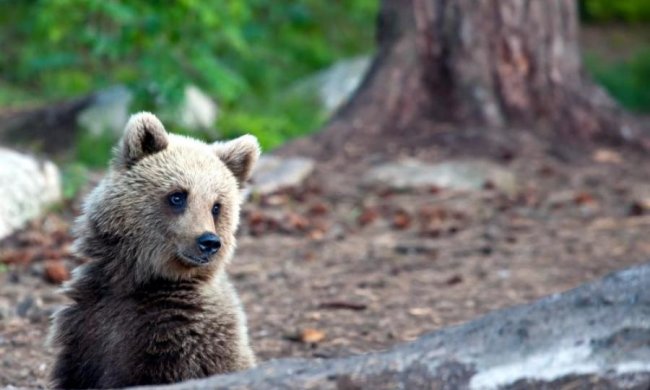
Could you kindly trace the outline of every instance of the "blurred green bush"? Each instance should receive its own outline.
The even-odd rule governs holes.
[[[294,95],[291,85],[340,59],[372,51],[376,14],[380,0],[348,0],[333,2],[309,0],[182,0],[175,1],[99,0],[38,0],[22,1],[0,0],[0,106],[40,103],[78,96],[118,83],[128,86],[136,95],[131,110],[157,110],[180,102],[186,85],[195,84],[218,101],[221,113],[217,127],[226,138],[248,132],[255,134],[267,150],[281,144],[290,138],[305,134],[319,127],[325,119],[316,99]],[[644,52],[631,59],[612,64],[588,57],[586,62],[589,70],[623,105],[638,111],[650,112],[650,54]],[[629,22],[636,23],[650,21],[650,0],[580,0],[582,19],[590,23]],[[80,134],[75,157],[84,164],[94,166],[106,164],[113,140]]]
[[[650,42],[646,42],[645,47],[637,47],[629,58],[621,58],[614,61],[606,60],[593,51],[586,55],[585,64],[594,79],[599,83],[617,100],[626,108],[639,112],[650,112]],[[650,36],[650,0],[579,0],[582,21],[591,25],[604,24],[614,24],[624,29],[626,24],[636,26],[632,33]],[[625,39],[618,43],[625,46]]]
[[[582,19],[588,22],[616,22],[637,23],[650,21],[650,0],[580,0],[580,7]]]
[[[592,74],[596,81],[605,87],[611,95],[625,107],[634,111],[641,112],[650,112],[650,47],[645,50],[636,54],[628,60],[622,62],[610,64],[599,61],[593,54],[586,57],[586,65]]]
[[[221,111],[218,128],[226,137],[248,132],[257,135],[265,148],[276,147],[288,138],[314,130],[324,120],[315,101],[287,96],[284,92],[291,84],[341,58],[372,51],[377,0],[351,0],[333,3],[308,0],[206,0],[150,1],[60,0],[22,1],[0,0],[0,104],[21,104],[54,100],[81,95],[117,83],[127,85],[136,94],[131,110],[152,110],[179,102],[186,85],[195,84],[218,101]],[[95,165],[108,154],[92,150],[102,146],[83,138],[79,142],[81,160]]]

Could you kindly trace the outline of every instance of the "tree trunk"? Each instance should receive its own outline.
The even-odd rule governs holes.
[[[368,149],[385,149],[378,140],[383,140],[387,147],[412,140],[420,144],[427,132],[432,132],[436,124],[447,123],[476,129],[503,128],[534,129],[539,135],[580,141],[605,139],[619,142],[639,137],[639,132],[604,92],[585,77],[581,62],[578,40],[578,21],[576,0],[383,0],[378,20],[378,54],[360,87],[313,142],[311,152],[326,158],[343,149],[350,155],[367,153]]]
[[[79,113],[93,103],[94,95],[89,95],[80,98],[33,108],[14,110],[4,110],[0,112],[0,144],[20,145],[24,147],[28,146],[32,151],[36,150],[57,156],[69,152],[74,143],[76,120]]]

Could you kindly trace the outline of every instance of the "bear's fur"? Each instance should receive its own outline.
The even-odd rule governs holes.
[[[87,198],[82,213],[75,226],[75,251],[90,261],[76,270],[73,278],[63,289],[73,303],[55,314],[51,332],[51,342],[60,349],[52,374],[53,386],[60,388],[113,388],[140,385],[170,383],[248,368],[254,365],[254,356],[249,344],[245,316],[238,298],[224,271],[235,250],[235,232],[239,222],[241,197],[239,189],[249,177],[260,152],[257,140],[249,135],[227,142],[210,144],[186,137],[167,133],[159,120],[153,114],[142,113],[131,116],[106,176]],[[221,239],[221,247],[215,254],[207,254],[197,249],[197,237],[207,232],[216,234]],[[186,206],[181,210],[173,208],[169,194],[186,192]],[[219,215],[213,217],[213,205],[220,203]]]

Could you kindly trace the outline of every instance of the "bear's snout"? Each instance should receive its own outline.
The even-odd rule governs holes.
[[[205,232],[198,237],[196,241],[199,249],[202,254],[207,256],[211,255],[215,253],[219,250],[221,246],[221,242],[220,238],[216,234],[209,232]]]

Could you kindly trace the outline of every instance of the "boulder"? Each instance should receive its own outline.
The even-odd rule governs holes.
[[[179,117],[178,121],[180,125],[189,130],[209,130],[214,128],[219,112],[217,104],[213,101],[211,97],[206,94],[200,89],[194,85],[190,85],[185,88],[183,100],[179,108]]]
[[[78,114],[77,121],[80,127],[86,130],[95,136],[107,133],[113,134],[117,139],[122,133],[125,125],[130,115],[129,107],[133,97],[132,93],[124,86],[120,85],[116,85],[96,92],[93,95],[91,104]]]
[[[360,84],[371,62],[371,58],[368,55],[354,58],[344,59],[321,71],[301,81],[293,87],[292,91],[301,95],[311,96],[315,95],[322,106],[324,112],[328,115],[334,112],[340,105],[344,103]]]
[[[534,303],[494,312],[474,321],[428,334],[411,343],[400,345],[385,352],[328,360],[284,359],[264,363],[251,370],[156,388],[183,390],[204,388],[219,389],[255,389],[268,388],[301,389],[391,389],[399,388],[482,389],[574,388],[579,389],[648,389],[650,385],[650,265],[643,265],[616,273],[568,292],[550,296]]]
[[[33,157],[16,152],[8,149],[0,148],[0,191],[3,195],[0,204],[0,238],[7,236],[15,230],[22,227],[26,222],[42,214],[48,206],[59,202],[62,198],[60,174],[58,168],[51,162],[38,160]]]
[[[357,88],[371,63],[371,58],[367,56],[364,56],[355,58],[343,60],[336,63],[329,68],[321,72],[317,75],[319,96],[328,113],[335,111],[341,104],[345,102],[348,98]]]
[[[257,163],[251,182],[250,191],[262,195],[271,193],[284,188],[298,186],[312,173],[315,163],[312,159],[301,157],[290,157],[284,158],[268,155],[263,155]]]
[[[369,170],[363,180],[366,185],[383,186],[399,189],[408,189],[422,187],[438,187],[459,190],[476,190],[484,188],[488,184],[506,193],[513,194],[517,189],[516,177],[511,171],[504,167],[488,161],[478,160],[466,160],[452,161],[435,164],[429,164],[414,160],[408,160],[397,162],[392,162],[380,165]]]

